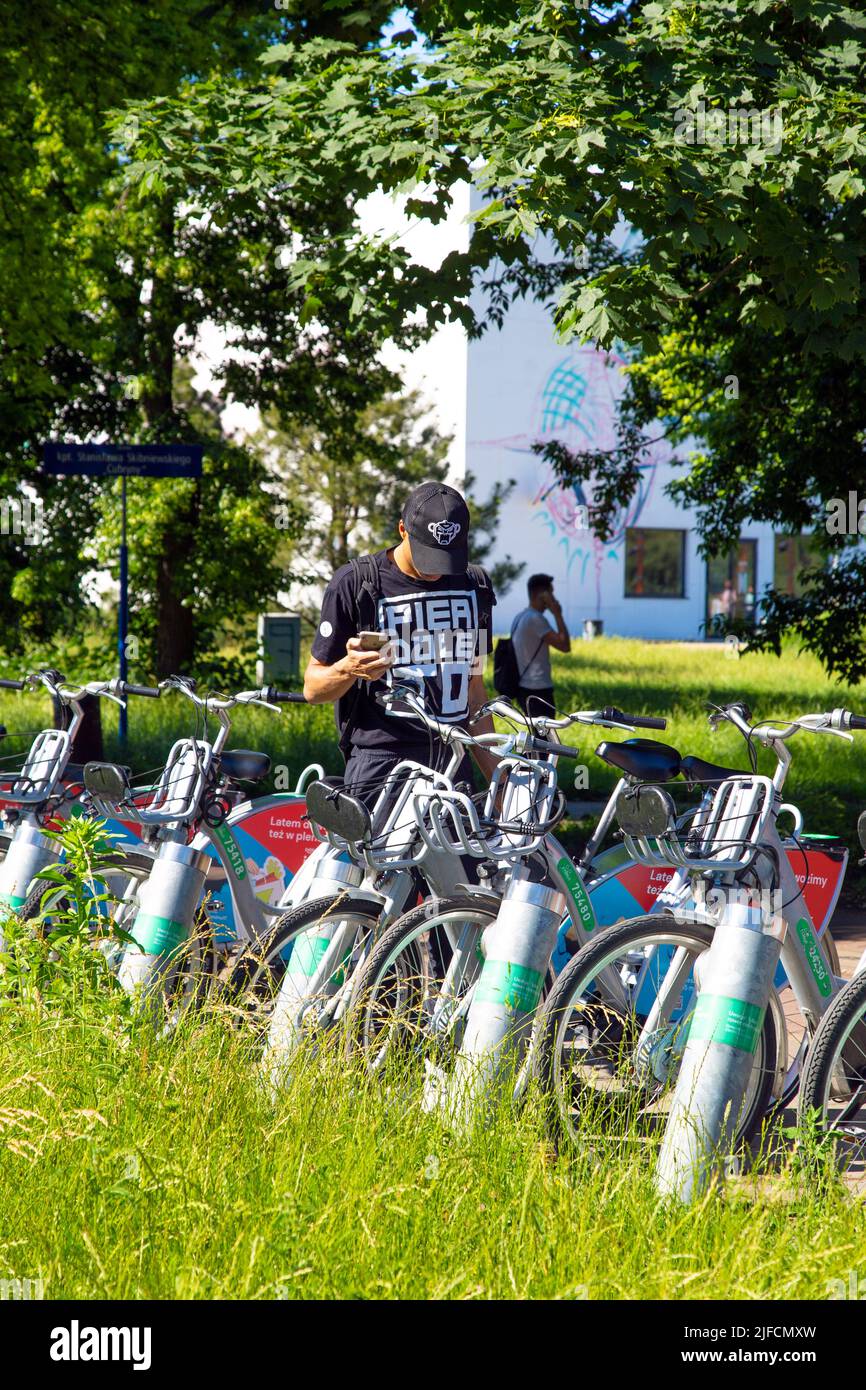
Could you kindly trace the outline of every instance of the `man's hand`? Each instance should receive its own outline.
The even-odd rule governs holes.
[[[334,670],[344,676],[369,681],[375,681],[382,677],[391,665],[388,645],[378,651],[371,651],[362,649],[360,638],[354,637],[347,640],[347,655],[334,664]]]
[[[390,650],[388,646],[378,651],[366,651],[361,649],[360,638],[354,637],[347,640],[346,656],[327,666],[311,656],[305,673],[304,684],[304,695],[308,702],[315,704],[333,702],[345,695],[357,680],[374,681],[380,678],[388,669],[391,664]]]
[[[548,597],[546,606],[553,615],[558,618],[562,613],[562,606],[558,599],[551,593]]]

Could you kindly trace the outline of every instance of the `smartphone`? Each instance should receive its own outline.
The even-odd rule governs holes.
[[[388,634],[375,631],[362,631],[358,633],[361,650],[366,651],[380,651],[390,640]]]

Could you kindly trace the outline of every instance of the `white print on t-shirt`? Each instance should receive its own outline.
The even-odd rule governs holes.
[[[378,607],[379,629],[389,635],[392,664],[387,679],[389,684],[395,681],[411,681],[420,685],[437,677],[441,678],[441,705],[435,712],[445,719],[456,723],[468,713],[470,679],[484,653],[480,651],[479,638],[484,639],[486,634],[479,634],[477,597],[475,591],[439,591],[432,593],[407,594],[397,598],[380,598]]]
[[[325,620],[320,623],[319,631],[322,637],[326,638],[331,636],[333,632],[333,626],[331,622],[327,620]]]

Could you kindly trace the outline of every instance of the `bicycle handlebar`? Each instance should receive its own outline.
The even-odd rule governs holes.
[[[118,681],[115,685],[120,694],[154,698],[159,698],[162,690],[158,687],[151,687],[139,685],[123,681]]]
[[[17,690],[19,691],[25,688],[26,682],[22,680],[4,679],[0,679],[0,688]]]
[[[666,718],[660,717],[644,716],[628,714],[615,707],[608,707],[599,712],[602,718],[613,723],[624,723],[636,728],[642,728],[665,731],[667,723]]]
[[[532,737],[529,743],[529,751],[567,757],[578,759],[582,756],[581,751],[576,748],[560,743]]]
[[[297,692],[286,692],[277,690],[271,686],[262,691],[263,696],[267,701],[275,703],[297,703],[304,704],[308,703],[303,693]]]

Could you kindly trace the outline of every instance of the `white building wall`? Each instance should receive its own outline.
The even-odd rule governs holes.
[[[514,479],[516,486],[502,510],[493,559],[509,556],[526,564],[523,574],[500,600],[495,611],[497,632],[507,630],[515,614],[525,605],[525,580],[533,571],[551,573],[572,634],[580,632],[584,618],[602,618],[606,633],[656,639],[700,639],[706,612],[706,565],[699,556],[693,514],[676,506],[665,493],[665,486],[682,468],[658,429],[649,434],[654,439],[637,496],[615,516],[611,542],[602,544],[580,526],[580,506],[592,497],[558,485],[551,468],[530,450],[534,440],[560,439],[573,451],[581,447],[614,448],[615,405],[624,388],[623,355],[556,343],[550,318],[541,305],[520,301],[512,307],[501,330],[491,329],[468,345],[466,463],[479,496],[486,496],[493,481]],[[685,598],[625,598],[625,531],[628,526],[686,528]],[[759,596],[773,578],[773,534],[769,526],[749,525],[742,536],[758,539],[755,593]]]

